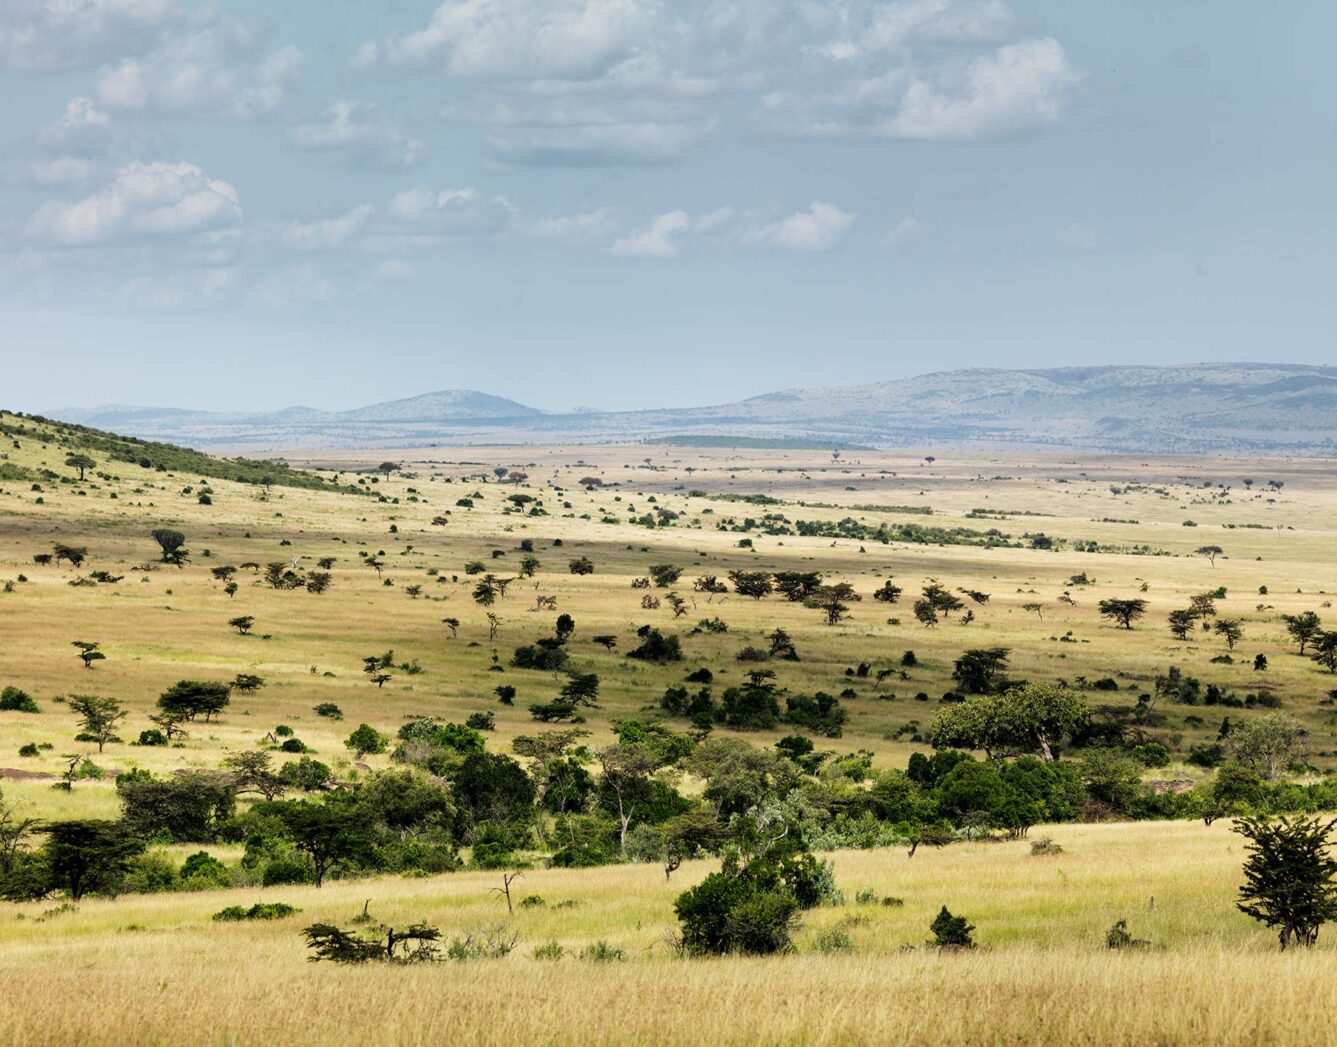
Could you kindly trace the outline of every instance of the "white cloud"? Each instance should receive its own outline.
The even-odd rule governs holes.
[[[111,110],[143,111],[148,110],[245,119],[273,111],[282,103],[288,86],[303,62],[301,51],[290,45],[265,53],[247,28],[231,23],[222,23],[186,33],[167,35],[154,49],[141,56],[125,58],[103,70],[97,84],[97,101]]]
[[[564,166],[584,166],[667,163],[678,159],[701,136],[701,129],[687,124],[623,123],[569,127],[542,127],[527,123],[521,126],[498,129],[486,137],[489,146],[499,159],[512,163]]]
[[[676,210],[658,215],[647,225],[614,242],[611,248],[612,253],[616,255],[650,258],[668,258],[677,256],[681,249],[680,238],[691,228],[691,221],[686,211]]]
[[[93,175],[93,165],[85,158],[74,156],[59,156],[41,160],[36,160],[28,166],[27,181],[32,184],[42,186],[66,186],[82,184],[90,180]]]
[[[829,203],[814,201],[808,209],[746,231],[743,236],[744,243],[798,251],[814,252],[831,250],[839,244],[854,225],[856,216]]]
[[[422,30],[389,37],[379,45],[365,46],[358,53],[357,63],[364,66],[378,59],[393,65],[434,66],[456,76],[528,79],[592,79],[604,74],[617,63],[631,56],[656,28],[655,5],[634,0],[448,0],[440,5]]]
[[[508,228],[518,213],[514,205],[503,197],[484,194],[471,187],[434,191],[423,185],[396,195],[390,202],[389,211],[395,221],[424,231],[453,236],[498,234]]]
[[[375,209],[370,205],[362,205],[337,216],[305,223],[292,223],[284,229],[282,239],[289,246],[306,250],[326,250],[342,246],[362,231]]]
[[[986,44],[1002,42],[1013,29],[1015,19],[1010,9],[1000,0],[978,0],[974,2],[960,2],[956,0],[908,0],[882,6],[874,12],[864,43],[874,47],[895,47],[918,41],[945,44]]]
[[[30,235],[57,245],[85,246],[137,238],[168,238],[222,229],[239,224],[242,214],[237,193],[229,183],[207,177],[199,167],[188,163],[132,163],[121,168],[107,187],[74,202],[49,201],[37,210],[29,222]]]
[[[98,109],[93,99],[86,96],[81,96],[70,99],[58,124],[59,128],[68,131],[75,131],[91,127],[106,127],[110,122],[110,117]]]
[[[911,214],[903,218],[885,234],[882,240],[884,246],[899,250],[907,250],[919,243],[924,235],[924,226]]]
[[[788,136],[905,138],[929,141],[1002,137],[1053,124],[1079,79],[1057,40],[1025,36],[1006,0],[842,0],[838,3],[792,0],[446,0],[422,28],[363,43],[353,62],[360,69],[376,65],[433,70],[453,78],[452,116],[479,124],[494,155],[510,163],[579,165],[672,162],[727,120],[754,119],[765,129]]]
[[[998,137],[1057,122],[1067,96],[1079,79],[1060,44],[1050,37],[1003,46],[994,53],[977,58],[971,64],[960,88],[954,89],[916,78],[906,89],[896,112],[879,130],[892,137],[965,140]]]
[[[292,141],[300,148],[337,154],[351,161],[379,163],[394,167],[407,167],[417,162],[421,155],[422,143],[406,136],[396,128],[374,118],[376,110],[372,105],[350,101],[338,101],[329,108],[326,122],[305,124],[295,128]]]
[[[610,208],[602,208],[597,210],[540,219],[526,224],[524,228],[527,233],[538,238],[585,244],[606,242],[616,227],[616,221]]]
[[[138,50],[158,30],[166,26],[186,24],[201,17],[200,5],[191,6],[178,0],[6,0],[0,10],[0,64],[23,69],[74,68],[99,64],[112,54]]]

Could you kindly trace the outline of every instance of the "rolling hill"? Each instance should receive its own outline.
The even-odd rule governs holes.
[[[1337,453],[1337,367],[1282,364],[1197,364],[1177,366],[1099,366],[1052,369],[977,369],[936,373],[898,381],[778,391],[722,405],[642,411],[549,413],[504,398],[473,391],[442,391],[336,413],[301,407],[260,414],[205,412],[129,407],[55,410],[44,412],[70,421],[198,447],[265,448],[392,446],[505,442],[708,441],[715,446],[730,439],[870,446],[1030,446],[1136,452]]]

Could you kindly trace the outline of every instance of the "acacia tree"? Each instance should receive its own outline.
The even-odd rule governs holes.
[[[1089,719],[1087,703],[1080,693],[1053,683],[1030,683],[999,694],[984,695],[945,707],[937,714],[929,732],[931,743],[938,748],[981,749],[992,759],[1011,754],[1034,753],[1047,763],[1054,760],[1054,748],[1061,740],[1086,726]]]
[[[1298,653],[1303,656],[1306,652],[1306,648],[1322,631],[1321,617],[1315,611],[1307,611],[1297,615],[1282,615],[1282,619],[1291,638],[1298,646]]]
[[[1317,818],[1303,817],[1270,822],[1260,817],[1244,818],[1231,829],[1245,837],[1248,855],[1243,868],[1245,880],[1236,906],[1244,913],[1278,930],[1278,942],[1283,951],[1293,944],[1306,948],[1315,945],[1322,924],[1337,918],[1337,861],[1331,856],[1329,836],[1337,820],[1325,822]]]
[[[1223,554],[1223,548],[1217,545],[1205,545],[1195,550],[1196,554],[1202,555],[1208,559],[1210,565],[1213,567],[1216,557]]]
[[[822,611],[825,615],[827,625],[834,626],[847,617],[850,609],[849,603],[861,600],[851,584],[844,582],[819,586],[815,592],[803,602],[805,606]]]
[[[637,809],[647,798],[651,777],[661,764],[658,756],[651,747],[638,743],[621,743],[599,751],[598,756],[603,772],[602,783],[613,799],[619,826],[619,852],[625,859],[628,833]]]
[[[157,704],[164,714],[189,722],[202,714],[207,722],[214,714],[219,713],[229,704],[231,687],[228,683],[182,680],[171,687],[159,697]]]
[[[145,842],[130,835],[122,822],[103,820],[71,820],[48,823],[44,829],[48,839],[41,852],[52,886],[67,890],[72,901],[77,903],[88,890],[112,890],[127,870],[132,859],[144,850]]]
[[[771,574],[763,571],[752,571],[730,570],[728,576],[738,594],[760,600],[775,590]]]
[[[106,742],[116,739],[116,729],[119,723],[129,715],[116,699],[85,695],[74,695],[67,699],[68,708],[79,718],[81,734],[85,739],[93,741],[97,744],[99,753],[103,751]]]
[[[1337,631],[1325,631],[1318,634],[1313,641],[1313,659],[1321,664],[1333,673],[1337,673]]]
[[[78,470],[80,483],[84,481],[86,470],[96,467],[96,461],[86,454],[78,453],[72,453],[65,459],[64,464]]]
[[[1273,713],[1235,726],[1226,737],[1226,746],[1232,757],[1273,783],[1277,781],[1291,765],[1304,758],[1307,751],[1308,731],[1298,719],[1284,713]]]
[[[1098,609],[1101,615],[1119,623],[1127,630],[1132,630],[1132,622],[1141,618],[1145,615],[1147,607],[1147,601],[1142,599],[1122,599],[1112,598],[1099,601]]]
[[[100,642],[73,641],[72,645],[78,649],[78,657],[83,661],[85,669],[92,669],[92,663],[96,661],[105,660],[106,656],[99,650]]]
[[[587,736],[589,732],[579,729],[559,731],[544,731],[535,736],[519,736],[511,745],[516,754],[530,761],[528,771],[535,784],[535,834],[541,847],[545,845],[543,820],[541,813],[551,781],[558,767],[563,764],[572,748],[580,738]]]
[[[1196,620],[1195,616],[1191,610],[1181,609],[1170,612],[1167,619],[1171,633],[1176,639],[1187,640]]]
[[[1225,640],[1229,650],[1233,650],[1236,644],[1243,637],[1243,628],[1238,619],[1223,618],[1217,620],[1213,626],[1213,630]]]
[[[185,535],[178,531],[166,528],[159,528],[152,531],[151,535],[162,550],[161,563],[179,562],[184,555],[182,548],[185,542]]]

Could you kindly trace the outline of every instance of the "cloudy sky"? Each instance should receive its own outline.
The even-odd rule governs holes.
[[[786,387],[887,379],[951,367],[1216,360],[1333,362],[1337,130],[1336,4],[1305,0],[1273,5],[1226,0],[547,0],[0,0],[0,406],[30,410],[99,403],[262,409],[301,403],[337,409],[442,388],[479,388],[549,409],[715,403]]]

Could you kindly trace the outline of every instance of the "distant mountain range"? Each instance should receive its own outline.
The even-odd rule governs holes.
[[[774,392],[727,405],[641,411],[548,413],[496,395],[453,389],[336,413],[302,406],[256,414],[119,406],[59,409],[44,413],[59,419],[142,437],[211,449],[256,450],[416,446],[443,444],[658,441],[720,445],[736,438],[751,445],[917,447],[1017,445],[1119,451],[1337,454],[1337,368],[1287,364],[1201,364],[1177,366],[1100,366],[1037,370],[977,369],[937,373],[899,381]]]

